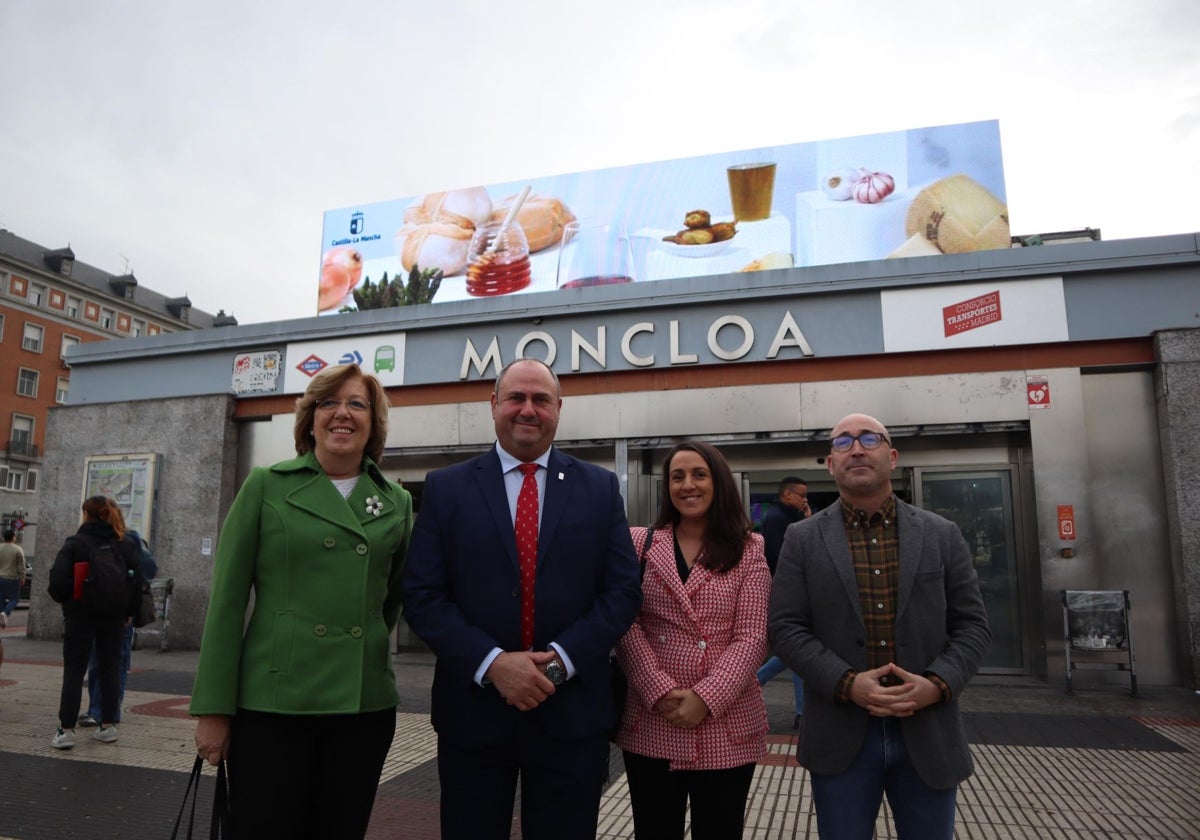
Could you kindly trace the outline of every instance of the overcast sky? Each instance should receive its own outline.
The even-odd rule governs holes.
[[[876,0],[829,2],[625,0],[577,4],[555,0],[437,0],[426,5],[366,0],[354,3],[128,0],[0,0],[0,228],[52,248],[70,244],[79,260],[117,274],[131,269],[143,285],[172,296],[185,294],[203,311],[226,310],[242,324],[315,315],[323,211],[444,189],[756,147],[998,118],[1012,229],[1015,235],[1098,226],[1106,240],[1200,231],[1200,4],[1192,0],[1016,0],[1001,4]]]

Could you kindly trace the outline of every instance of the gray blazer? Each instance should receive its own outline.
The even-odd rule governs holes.
[[[991,636],[975,570],[959,528],[950,521],[896,499],[899,546],[899,582],[894,656],[896,664],[913,673],[933,672],[949,685],[952,701],[928,707],[900,721],[902,735],[916,772],[928,786],[938,789],[953,787],[970,775],[973,767],[957,700],[990,649]],[[775,575],[769,613],[769,631],[773,651],[804,680],[804,719],[797,752],[798,762],[815,774],[830,775],[848,770],[861,748],[869,717],[865,708],[834,700],[837,684],[847,670],[867,671],[866,632],[840,505],[836,504],[788,528]]]

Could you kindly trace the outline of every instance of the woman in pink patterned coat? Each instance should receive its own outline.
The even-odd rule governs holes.
[[[700,441],[677,444],[667,456],[663,471],[663,499],[645,562],[642,611],[617,648],[618,657],[629,679],[629,692],[616,742],[623,751],[637,838],[660,840],[682,839],[689,798],[693,840],[734,840],[742,836],[745,807],[756,761],[765,754],[766,712],[755,672],[768,650],[766,618],[771,582],[761,536],[752,532],[731,471],[719,450]],[[645,540],[646,528],[633,528],[633,540],[640,551]]]

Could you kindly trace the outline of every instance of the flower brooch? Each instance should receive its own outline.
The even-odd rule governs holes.
[[[375,516],[379,516],[382,509],[382,505],[378,496],[370,496],[366,501],[366,507],[365,509],[367,513]]]

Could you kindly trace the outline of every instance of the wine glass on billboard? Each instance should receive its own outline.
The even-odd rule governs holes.
[[[557,287],[561,289],[628,283],[634,281],[632,250],[628,234],[623,223],[609,217],[593,217],[571,221],[565,226],[558,257]]]

